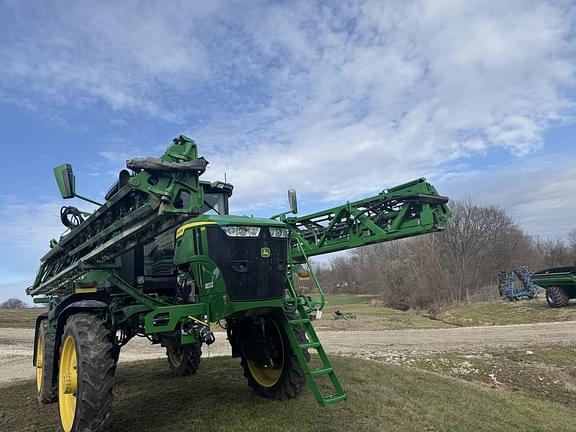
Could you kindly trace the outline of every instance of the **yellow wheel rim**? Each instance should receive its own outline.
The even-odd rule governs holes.
[[[68,336],[64,341],[60,356],[59,375],[58,386],[60,419],[62,427],[65,432],[71,432],[74,422],[76,411],[76,399],[78,383],[77,362],[77,357],[75,344],[72,337]]]
[[[273,368],[264,366],[260,366],[256,364],[253,360],[247,360],[248,367],[253,378],[260,386],[267,388],[273,387],[279,380],[282,374],[283,368]]]
[[[168,351],[168,355],[170,362],[173,366],[177,367],[181,366],[184,360],[184,355],[182,351],[172,350],[174,349],[169,349]]]
[[[44,335],[45,334],[41,333],[38,338],[37,342],[36,351],[36,378],[37,390],[39,394],[42,386],[43,376],[43,362],[44,340]]]
[[[282,359],[280,367],[274,368],[263,365],[259,365],[255,362],[253,360],[247,359],[248,368],[254,380],[261,386],[266,388],[270,388],[277,384],[281,377],[283,371],[284,351],[284,347],[280,331],[275,321],[271,321],[276,331],[281,344],[281,359]]]

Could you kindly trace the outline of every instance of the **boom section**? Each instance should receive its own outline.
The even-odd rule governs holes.
[[[447,206],[448,198],[439,195],[434,187],[422,178],[387,190],[374,196],[301,217],[291,217],[285,219],[291,235],[291,255],[293,262],[304,262],[307,257],[355,248],[361,246],[424,234],[445,229],[451,214]]]

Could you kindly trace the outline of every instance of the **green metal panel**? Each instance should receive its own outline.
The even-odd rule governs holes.
[[[544,288],[548,288],[554,286],[576,287],[576,267],[563,268],[551,269],[536,273],[532,275],[532,280],[535,284]]]
[[[61,194],[62,198],[67,199],[75,197],[75,179],[72,168],[71,164],[63,164],[54,168],[53,172],[59,189]]]

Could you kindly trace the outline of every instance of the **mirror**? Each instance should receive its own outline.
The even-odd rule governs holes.
[[[70,164],[63,164],[54,168],[54,174],[61,194],[64,199],[67,199],[75,197],[75,178]]]
[[[295,189],[289,189],[288,192],[288,197],[290,209],[291,212],[295,214],[297,213],[297,198]]]

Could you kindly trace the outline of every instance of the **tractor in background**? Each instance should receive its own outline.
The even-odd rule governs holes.
[[[570,266],[566,267],[558,267],[549,269],[534,273],[531,278],[533,283],[545,289],[547,302],[550,307],[557,308],[567,306],[571,298],[576,298],[576,266]]]

